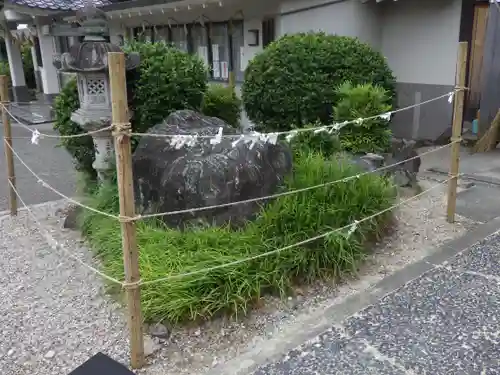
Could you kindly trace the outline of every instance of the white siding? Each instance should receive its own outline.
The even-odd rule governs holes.
[[[289,34],[308,31],[322,31],[327,33],[357,37],[363,41],[369,43],[376,48],[380,46],[381,42],[381,32],[379,20],[379,13],[380,7],[374,2],[363,3],[358,0],[342,0],[334,1],[316,0],[312,1],[308,0],[291,0],[282,2],[280,10],[281,16],[279,22],[278,35]]]
[[[450,85],[454,84],[456,58],[459,36],[461,13],[461,0],[406,0],[379,4],[382,9],[382,50],[395,74],[399,82]]]

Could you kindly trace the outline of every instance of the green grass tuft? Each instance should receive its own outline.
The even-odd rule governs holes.
[[[396,191],[390,180],[374,175],[365,175],[358,179],[276,199],[265,207],[255,221],[236,231],[227,227],[195,229],[183,232],[167,228],[157,221],[140,222],[137,226],[137,242],[139,247],[141,276],[144,281],[200,270],[254,256],[322,234],[390,207],[394,202]],[[243,314],[265,293],[285,295],[296,283],[308,283],[319,278],[338,277],[355,270],[364,256],[367,242],[381,235],[392,215],[388,213],[361,224],[352,236],[347,236],[346,232],[333,234],[305,245],[225,268],[142,287],[142,306],[146,320],[167,320],[172,323],[209,318],[222,313]],[[120,224],[112,219],[87,212],[82,219],[82,230],[102,260],[104,272],[116,278],[124,279]],[[326,161],[319,153],[301,154],[295,162],[293,175],[286,183],[285,189],[298,189],[343,178],[358,173],[357,167],[335,160]],[[118,213],[118,200],[115,187],[110,185],[103,187],[91,197],[91,204],[98,209],[114,213]]]

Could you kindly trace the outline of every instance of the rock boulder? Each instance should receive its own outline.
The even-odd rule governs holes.
[[[193,135],[215,137],[221,127],[224,134],[235,134],[235,139],[222,138],[222,142],[212,145],[209,139],[199,139],[194,145],[177,148],[171,144],[171,137],[142,137],[133,155],[134,186],[138,213],[144,214],[182,210],[193,208],[217,205],[269,195],[275,193],[293,167],[291,153],[287,146],[280,143],[274,145],[258,140],[253,144],[243,142],[233,145],[233,141],[239,137],[239,132],[218,118],[208,117],[189,110],[181,110],[171,114],[161,123],[151,128],[148,132],[152,134],[164,134]],[[221,225],[229,223],[235,227],[254,217],[264,202],[241,204],[208,210],[198,211],[177,215],[168,215],[161,217],[168,226],[181,228],[187,225]]]
[[[402,187],[416,187],[417,181],[417,176],[421,164],[421,160],[416,149],[416,142],[409,140],[393,138],[392,141],[391,152],[387,154],[381,155],[376,154],[356,155],[353,159],[354,163],[358,165],[364,170],[369,171],[373,171],[382,167],[401,163],[383,170],[382,174],[393,176],[396,185]]]

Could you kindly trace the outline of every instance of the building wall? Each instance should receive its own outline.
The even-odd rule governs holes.
[[[328,1],[322,0],[289,0],[282,3],[280,9],[278,35],[290,34],[309,31],[322,31],[326,33],[357,37],[370,44],[376,48],[380,47],[381,42],[380,13],[380,7],[374,2],[363,3],[359,0],[332,0]]]
[[[457,53],[459,38],[462,0],[406,0],[397,2],[389,1],[380,3],[382,36],[381,50],[397,78],[398,106],[402,107],[421,102],[451,91],[454,86]],[[435,140],[451,126],[452,106],[444,99],[396,114],[393,120],[393,130],[396,136],[417,139]]]
[[[399,107],[415,104],[451,91],[454,85],[456,57],[459,37],[462,0],[423,0],[385,1],[378,3],[374,1],[363,2],[359,0],[290,0],[282,2],[277,30],[278,35],[308,31],[323,31],[327,33],[357,37],[384,54],[397,79],[398,103]],[[444,100],[424,105],[415,109],[402,112],[394,116],[392,125],[394,133],[397,137],[434,140],[444,133],[451,124],[452,107]]]

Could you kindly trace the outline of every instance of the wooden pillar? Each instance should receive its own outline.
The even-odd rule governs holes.
[[[4,145],[7,169],[7,174],[8,180],[13,186],[9,185],[9,202],[10,214],[13,216],[17,215],[17,196],[14,188],[16,183],[13,154],[12,149],[12,131],[10,119],[6,109],[9,104],[9,92],[8,87],[9,81],[9,77],[5,75],[0,75],[0,100],[2,104],[2,119],[4,130]]]
[[[481,83],[480,106],[481,116],[478,122],[478,138],[482,137],[489,128],[500,107],[500,11],[495,3],[490,3],[484,43],[481,76]]]
[[[454,100],[454,108],[452,130],[452,136],[451,140],[456,143],[451,144],[451,154],[450,177],[448,193],[447,216],[447,220],[449,223],[453,223],[455,219],[457,193],[457,189],[459,169],[460,145],[459,139],[461,139],[464,105],[465,90],[464,90],[466,74],[468,43],[466,42],[460,42],[459,46],[456,71],[456,87],[461,90],[455,91]]]
[[[112,109],[112,118],[118,182],[120,214],[121,218],[133,218],[135,214],[135,206],[133,184],[130,126],[128,113],[125,68],[125,55],[120,52],[108,53]],[[121,223],[123,252],[127,301],[128,309],[128,319],[130,334],[130,343],[131,365],[135,369],[143,367],[145,362],[141,304],[140,303],[140,276],[138,258],[138,250],[136,240],[136,227],[134,221],[125,219]]]

